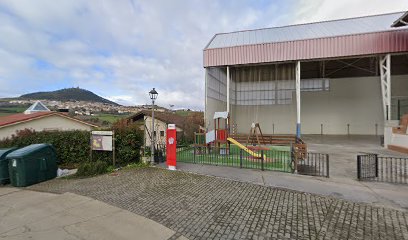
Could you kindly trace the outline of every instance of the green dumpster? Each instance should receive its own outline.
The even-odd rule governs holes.
[[[57,161],[56,152],[53,146],[49,144],[34,144],[14,151],[7,155],[6,159],[9,159],[9,167],[10,181],[13,186],[18,187],[23,187],[27,186],[51,179],[55,178],[57,175]]]
[[[13,147],[15,148],[0,149],[0,184],[5,184],[9,183],[10,180],[9,177],[8,159],[6,159],[6,156],[13,151],[17,149],[17,148]]]

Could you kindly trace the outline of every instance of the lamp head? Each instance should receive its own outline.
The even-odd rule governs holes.
[[[158,95],[157,91],[156,91],[154,87],[149,93],[150,99],[152,100],[156,100]]]

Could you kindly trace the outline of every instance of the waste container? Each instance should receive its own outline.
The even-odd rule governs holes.
[[[5,158],[8,154],[17,149],[16,147],[12,148],[0,149],[0,184],[6,184],[10,182],[9,175],[9,169],[8,164],[9,160]]]
[[[18,187],[23,187],[27,186],[51,179],[55,178],[57,175],[57,161],[56,152],[53,146],[49,144],[34,144],[14,151],[7,155],[6,159],[9,159],[9,167],[10,181],[13,186]]]

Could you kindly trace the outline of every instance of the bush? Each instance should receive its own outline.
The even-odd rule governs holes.
[[[37,143],[48,143],[53,145],[56,149],[60,166],[70,168],[77,167],[81,163],[89,161],[90,145],[89,147],[90,133],[86,131],[66,131],[44,132],[35,132],[26,128],[10,138],[0,141],[0,148],[10,147],[14,146],[18,147],[22,147]],[[143,134],[138,128],[126,127],[119,125],[114,127],[115,132],[116,160],[117,164],[122,165],[132,162],[139,162],[140,158],[140,148],[143,144]],[[93,161],[103,161],[108,163],[112,163],[112,152],[93,151]]]
[[[112,169],[106,161],[100,161],[92,162],[88,161],[80,164],[77,171],[76,176],[81,177],[93,176],[102,174],[110,172]]]

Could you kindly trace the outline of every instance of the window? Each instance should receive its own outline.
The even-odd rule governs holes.
[[[164,131],[160,131],[160,137],[164,137]]]

